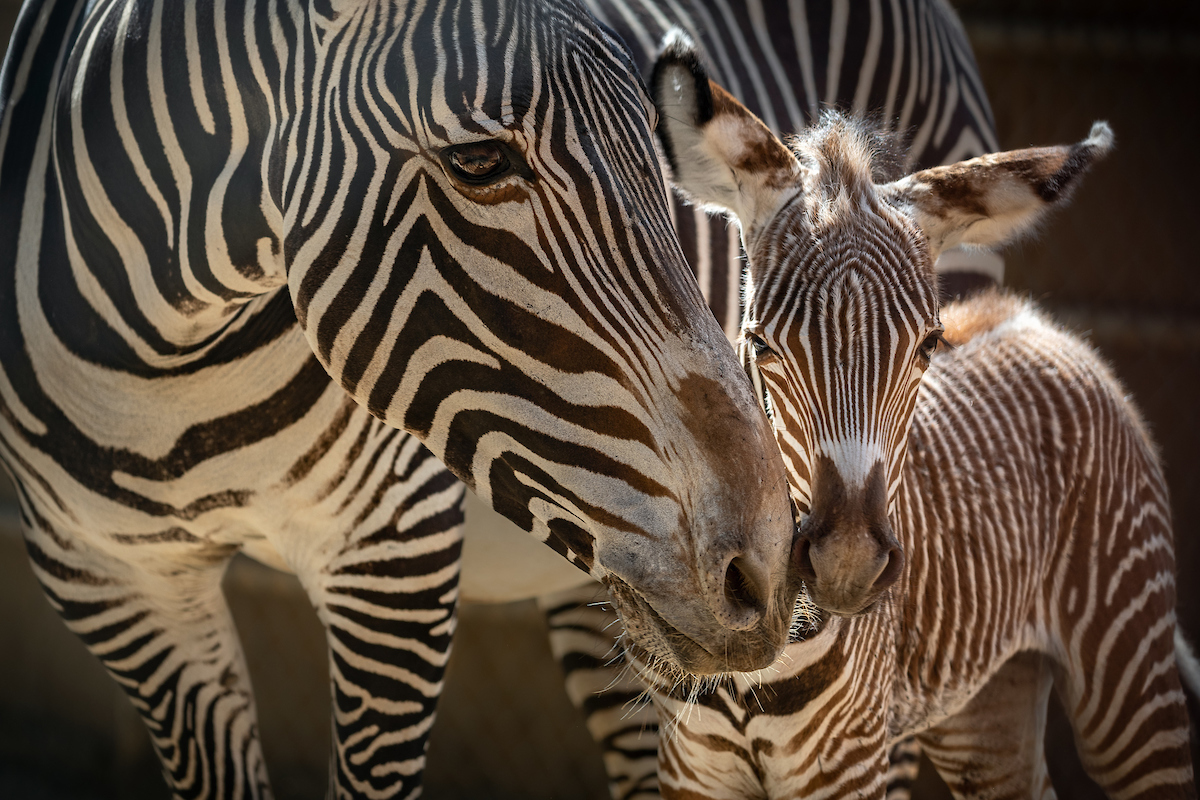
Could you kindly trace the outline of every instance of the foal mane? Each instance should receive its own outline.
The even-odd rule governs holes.
[[[902,134],[884,129],[879,120],[850,115],[828,108],[816,122],[789,139],[788,145],[806,170],[805,194],[820,206],[832,209],[845,203],[856,205],[864,200],[876,202],[875,185],[901,178],[907,152],[906,137]]]

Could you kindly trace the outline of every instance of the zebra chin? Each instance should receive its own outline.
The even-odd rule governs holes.
[[[790,636],[793,606],[778,601],[751,627],[739,630],[726,627],[715,618],[689,625],[686,632],[666,620],[645,597],[622,579],[610,574],[603,581],[621,619],[626,637],[622,644],[638,662],[655,672],[678,677],[680,673],[696,676],[708,676],[739,672],[751,672],[770,666],[778,659]]]

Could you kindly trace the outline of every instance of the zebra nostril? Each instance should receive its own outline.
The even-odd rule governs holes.
[[[757,605],[757,597],[749,580],[739,563],[740,559],[735,557],[728,565],[725,578],[725,592],[727,601],[735,608],[742,608],[753,607]]]
[[[905,562],[905,558],[902,549],[893,546],[888,552],[888,560],[872,586],[872,591],[881,591],[891,586],[899,578]]]
[[[806,536],[801,536],[793,545],[791,560],[792,566],[803,580],[810,581],[816,578],[815,569],[811,559],[811,551],[812,541]]]
[[[766,613],[760,590],[743,560],[739,557],[733,557],[726,568],[723,586],[725,613],[718,616],[724,624],[735,629],[744,629],[752,626]]]

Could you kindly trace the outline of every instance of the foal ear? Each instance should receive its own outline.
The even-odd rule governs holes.
[[[1114,140],[1108,123],[1096,122],[1087,139],[1073,145],[1025,149],[992,154],[951,165],[927,169],[881,187],[879,192],[890,200],[911,210],[929,239],[933,257],[956,244],[997,246],[1031,230],[1050,207],[1069,198],[1082,174],[1096,161],[1111,152]]]
[[[797,159],[769,128],[724,89],[709,79],[693,42],[676,28],[664,38],[664,50],[655,65],[650,87],[661,118],[658,130],[675,185],[698,204],[733,212],[745,227],[753,227],[775,211],[783,194],[791,185],[800,168]]]

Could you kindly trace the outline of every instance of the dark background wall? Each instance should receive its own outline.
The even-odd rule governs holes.
[[[1054,217],[1041,236],[1007,251],[1008,284],[1029,293],[1094,342],[1114,364],[1161,445],[1172,493],[1179,567],[1179,614],[1185,632],[1200,642],[1200,497],[1200,254],[1195,243],[1200,232],[1200,110],[1200,3],[1188,0],[961,0],[957,4],[978,56],[1004,148],[1078,141],[1094,119],[1108,119],[1117,134],[1118,151],[1089,175],[1071,207]],[[107,798],[165,797],[145,735],[128,704],[78,642],[59,623],[36,589],[15,530],[10,490],[0,478],[0,797]],[[427,797],[599,798],[605,795],[595,752],[563,697],[538,616],[529,604],[465,608],[430,758]],[[321,631],[294,579],[239,561],[226,581],[259,693],[264,746],[279,798],[323,797],[327,739],[325,672]],[[1057,717],[1051,721],[1052,770],[1063,799],[1095,796],[1070,757],[1070,734]],[[0,0],[0,41],[6,42],[18,3]],[[941,797],[938,787],[928,784],[921,797]]]

